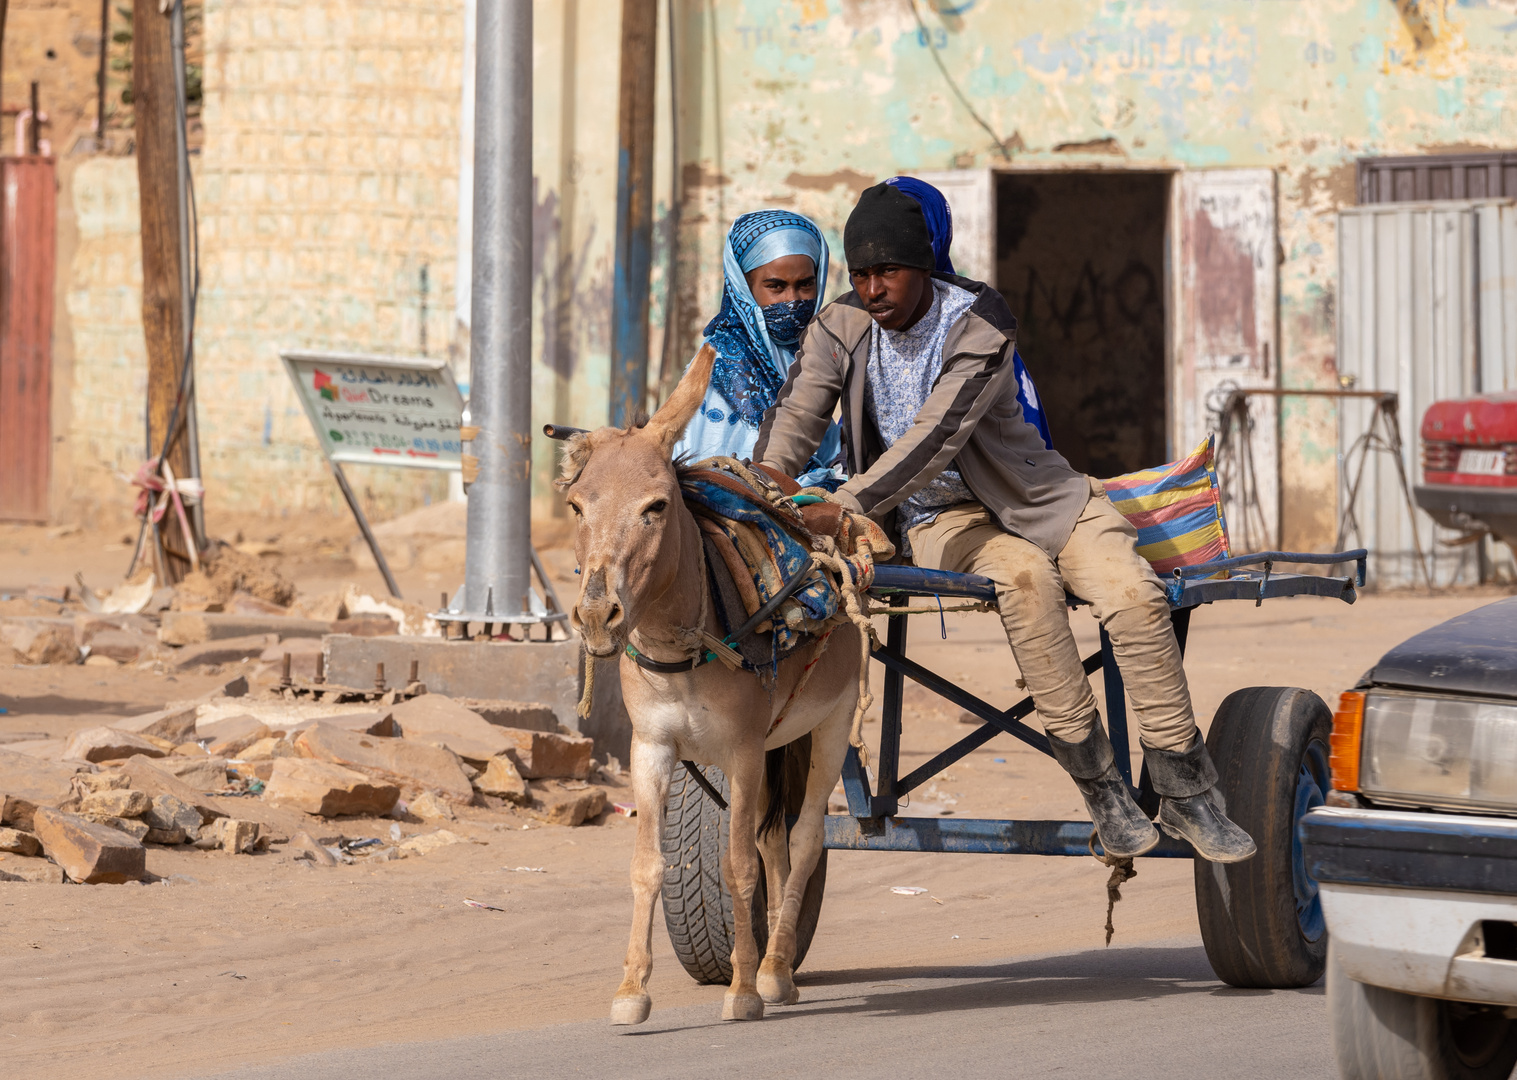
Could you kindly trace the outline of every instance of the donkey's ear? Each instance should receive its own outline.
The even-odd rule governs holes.
[[[660,442],[666,454],[671,454],[675,445],[682,436],[685,429],[700,407],[708,388],[717,353],[710,344],[706,344],[701,349],[669,398],[649,421],[647,428]]]

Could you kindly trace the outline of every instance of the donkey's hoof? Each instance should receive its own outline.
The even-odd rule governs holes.
[[[740,994],[729,991],[724,998],[722,1020],[738,1020],[745,1021],[762,1019],[764,1014],[764,1001],[759,995],[751,993]]]
[[[651,1012],[651,998],[645,993],[635,995],[619,996],[613,999],[611,1014],[611,1023],[616,1026],[627,1026],[641,1024],[647,1020]]]
[[[772,1005],[791,1005],[800,1001],[800,994],[789,973],[783,969],[767,970],[762,966],[756,980],[759,993],[765,1003]]]

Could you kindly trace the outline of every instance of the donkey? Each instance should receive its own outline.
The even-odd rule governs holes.
[[[800,996],[792,978],[797,926],[805,887],[821,853],[826,801],[840,774],[858,696],[859,632],[851,623],[835,627],[831,644],[802,647],[780,664],[772,689],[762,688],[754,674],[712,662],[667,675],[643,668],[625,650],[629,643],[654,662],[677,663],[697,654],[700,630],[722,637],[708,601],[700,531],[683,501],[672,449],[699,407],[711,376],[715,352],[704,347],[666,403],[642,428],[602,428],[570,439],[559,481],[576,519],[575,551],[582,582],[570,616],[592,658],[620,658],[621,691],[633,726],[630,772],[639,811],[631,875],[635,903],[623,978],[612,1001],[611,1023],[634,1026],[649,1018],[653,912],[665,869],[661,843],[672,772],[681,759],[719,767],[729,781],[731,819],[723,873],[734,907],[733,981],[723,1000],[725,1020],[761,1020],[765,1004],[794,1004]],[[787,845],[783,826],[758,836],[766,799],[765,751],[791,742],[812,733],[810,762],[803,804]],[[767,873],[770,936],[761,965],[751,921],[760,847]],[[815,664],[802,685],[803,669]]]

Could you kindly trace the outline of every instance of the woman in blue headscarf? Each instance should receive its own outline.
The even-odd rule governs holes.
[[[816,312],[827,278],[829,249],[819,229],[808,218],[787,210],[763,210],[739,216],[728,234],[723,257],[724,287],[720,311],[704,329],[706,340],[718,353],[708,393],[675,452],[693,461],[712,456],[750,457],[765,413],[772,407],[787,375],[803,330]],[[817,483],[840,454],[839,430],[833,423],[805,476],[807,483]]]
[[[952,215],[948,202],[938,189],[925,181],[910,176],[897,176],[884,181],[914,199],[921,207],[929,232],[936,264],[935,271],[956,275],[950,256],[952,237]],[[1035,386],[1019,354],[1014,350],[1013,359],[1019,399],[1025,417],[1039,432],[1046,447],[1051,450],[1053,446],[1049,429]]]

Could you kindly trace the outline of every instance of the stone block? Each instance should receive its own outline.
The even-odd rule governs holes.
[[[388,715],[398,726],[400,734],[409,739],[443,745],[465,759],[482,765],[492,758],[514,747],[515,743],[480,715],[444,695],[428,693],[397,704],[390,709]]]
[[[113,723],[112,727],[116,730],[129,733],[165,739],[177,744],[192,738],[195,732],[196,710],[199,702],[179,702],[173,703],[158,711],[124,719]]]
[[[258,846],[259,834],[259,826],[257,822],[228,818],[219,820],[212,828],[210,835],[224,852],[231,854],[242,854],[251,852]]]
[[[71,781],[79,770],[78,766],[58,763],[0,748],[0,822],[25,830],[31,831],[34,811],[40,806],[58,806],[73,795]]]
[[[158,760],[161,768],[195,790],[202,793],[221,791],[226,787],[227,759],[202,755],[199,759],[172,755]]]
[[[38,665],[74,664],[79,656],[79,649],[76,643],[72,620],[66,619],[26,618],[0,619],[0,645],[7,646],[17,654],[23,663]]]
[[[587,738],[560,735],[556,733],[503,728],[499,730],[509,738],[511,745],[505,753],[513,762],[523,777],[529,779],[587,779],[592,765],[593,741]]]
[[[206,751],[212,756],[235,758],[246,748],[271,736],[271,730],[255,717],[247,713],[208,723],[197,724],[196,734],[198,739],[206,742]]]
[[[429,791],[424,791],[408,802],[407,809],[411,814],[424,821],[456,821],[456,814],[449,803]]]
[[[78,810],[82,816],[95,815],[128,818],[139,817],[152,807],[152,800],[144,792],[127,789],[116,789],[90,792],[81,799]]]
[[[140,879],[146,875],[145,850],[140,842],[115,829],[87,821],[80,817],[45,808],[38,810],[34,816],[35,832],[47,855],[62,868],[71,880],[86,884],[117,883]]]
[[[278,757],[296,756],[296,752],[288,741],[282,738],[271,736],[259,740],[243,749],[237,756],[238,761],[246,762],[268,760]]]
[[[287,729],[287,735],[291,737],[319,722],[334,727],[357,733],[387,737],[399,736],[399,730],[391,718],[389,712],[385,711],[347,712],[313,717],[301,720]]]
[[[294,739],[295,750],[303,756],[346,766],[399,786],[408,792],[431,791],[454,803],[465,805],[473,800],[472,786],[456,755],[444,748],[400,738],[373,736],[343,730],[324,723],[315,723]]]
[[[148,841],[158,843],[182,843],[198,839],[202,826],[199,812],[192,806],[176,796],[167,793],[154,796],[147,811],[140,818],[153,831],[149,833]],[[154,837],[153,832],[164,834],[178,834],[180,839],[168,840]]]
[[[121,766],[120,773],[128,779],[132,787],[153,797],[163,794],[171,794],[195,808],[201,817],[202,823],[207,823],[217,818],[228,816],[225,810],[215,798],[192,786],[179,777],[165,770],[163,761],[138,756],[130,759]]]
[[[488,722],[499,727],[557,732],[559,727],[553,708],[545,703],[490,699],[463,698],[455,699],[458,703],[482,716]]]
[[[513,763],[507,756],[491,759],[481,775],[474,780],[474,786],[483,793],[499,797],[519,805],[524,805],[530,801],[530,794],[526,783]]]
[[[263,796],[271,805],[292,807],[311,814],[328,817],[344,815],[384,815],[392,809],[399,796],[399,787],[329,761],[300,758],[276,759]]]
[[[103,629],[94,634],[90,643],[90,658],[103,657],[122,663],[134,662],[151,649],[154,643],[150,638],[134,631],[115,629]]]
[[[543,781],[530,784],[532,799],[527,811],[533,816],[549,824],[577,826],[603,812],[606,805],[606,794],[603,788],[591,786],[569,786],[553,781]]]
[[[0,828],[0,852],[24,856],[38,856],[41,852],[41,845],[34,835],[28,832],[10,828]]]
[[[109,827],[125,834],[140,842],[146,839],[151,830],[147,825],[138,819],[118,817],[106,814],[90,813],[81,813],[77,816],[93,823]]]
[[[215,639],[198,644],[185,646],[174,657],[175,666],[181,670],[193,667],[237,662],[258,657],[269,645],[277,641],[277,636],[268,634],[222,639]]]
[[[207,642],[267,635],[274,635],[276,641],[281,638],[320,638],[333,630],[329,621],[280,615],[172,611],[162,613],[158,639],[165,644],[179,646],[195,645]]]
[[[0,862],[0,882],[21,882],[62,885],[65,879],[63,870],[55,863],[45,858],[8,858]]]
[[[75,760],[94,762],[123,759],[139,755],[156,758],[164,757],[167,753],[159,744],[142,735],[124,732],[108,727],[96,727],[82,730],[71,736],[64,756]]]

